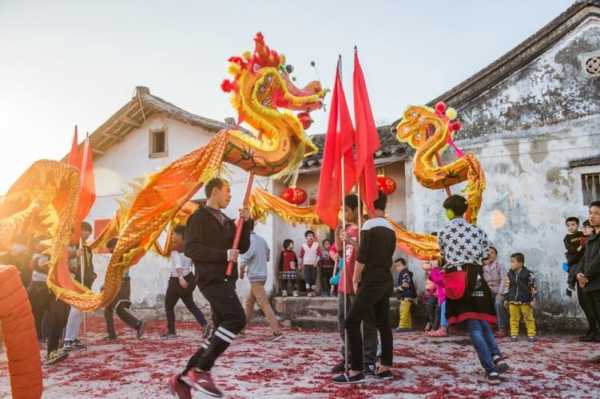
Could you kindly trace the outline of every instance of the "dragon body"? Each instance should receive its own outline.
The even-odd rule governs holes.
[[[94,292],[76,283],[65,270],[65,248],[70,239],[79,190],[78,171],[63,163],[54,161],[39,161],[13,187],[7,197],[0,205],[0,229],[30,231],[29,226],[36,226],[36,234],[50,237],[47,250],[51,255],[48,285],[60,299],[84,311],[92,311],[108,305],[118,293],[123,273],[138,262],[146,252],[156,246],[157,239],[173,220],[185,216],[186,205],[203,185],[218,174],[226,162],[259,176],[282,176],[295,170],[304,156],[314,153],[317,149],[303,130],[311,124],[309,113],[321,107],[325,93],[319,82],[312,82],[304,88],[298,88],[291,81],[284,56],[269,48],[260,33],[254,38],[255,50],[229,59],[232,80],[223,81],[222,90],[231,93],[231,101],[239,116],[239,121],[249,124],[250,129],[234,128],[221,130],[207,145],[178,159],[158,172],[146,177],[122,202],[114,218],[102,233],[99,241],[105,242],[116,236],[118,241],[109,261],[103,287],[100,292]],[[25,176],[31,184],[21,184]]]

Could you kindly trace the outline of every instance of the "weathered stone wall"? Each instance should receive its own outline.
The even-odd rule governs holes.
[[[480,217],[480,224],[488,233],[498,250],[500,259],[505,266],[509,266],[511,252],[525,253],[527,266],[536,272],[538,278],[540,306],[537,317],[553,325],[570,323],[573,316],[581,316],[576,300],[565,296],[566,276],[560,266],[564,259],[563,237],[565,233],[564,218],[573,215],[585,219],[587,212],[582,196],[581,173],[600,172],[600,167],[569,169],[569,161],[596,156],[600,153],[600,80],[585,76],[578,59],[579,54],[600,49],[600,21],[593,19],[582,25],[535,61],[458,110],[465,127],[457,137],[457,144],[465,150],[477,153],[487,175],[488,184]],[[443,191],[432,192],[423,188],[412,177],[412,166],[407,164],[409,226],[418,231],[437,231],[445,224],[440,204],[446,196]],[[449,162],[454,156],[448,152],[444,158]]]
[[[587,53],[600,50],[600,19],[591,18],[562,39],[544,54],[469,103],[462,105],[458,112],[465,126],[460,134],[461,138],[475,138],[503,131],[506,136],[518,135],[522,129],[559,123],[566,120],[575,120],[583,117],[600,113],[600,79],[590,78],[583,68],[579,57]]]

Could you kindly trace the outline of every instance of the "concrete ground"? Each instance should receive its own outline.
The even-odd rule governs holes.
[[[331,375],[328,371],[340,358],[338,354],[339,338],[336,333],[307,330],[285,329],[285,339],[275,343],[265,340],[269,330],[259,326],[249,328],[246,335],[236,341],[214,367],[214,379],[230,398],[444,398],[600,398],[600,362],[594,360],[594,352],[600,353],[600,343],[591,347],[581,343],[573,336],[542,336],[537,343],[500,341],[501,348],[507,356],[511,369],[506,382],[499,386],[490,386],[482,381],[483,377],[476,355],[464,335],[441,339],[429,338],[418,332],[394,334],[394,380],[382,382],[371,380],[360,386],[337,386],[330,383]],[[193,322],[178,323],[179,339],[166,341],[158,339],[166,325],[161,321],[148,322],[145,338],[138,342],[133,333],[118,323],[120,337],[117,342],[103,342],[104,324],[98,317],[88,322],[88,350],[74,353],[65,361],[45,370],[45,399],[79,398],[150,399],[170,397],[166,388],[166,379],[181,369],[200,342],[199,329]],[[0,353],[0,398],[10,397],[5,357]]]

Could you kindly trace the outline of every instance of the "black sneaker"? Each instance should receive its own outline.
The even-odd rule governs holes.
[[[491,373],[486,373],[486,381],[491,385],[497,385],[503,382],[498,372],[489,372]]]
[[[76,351],[85,349],[85,345],[84,345],[76,340],[69,341],[65,340],[63,347],[63,350],[66,352]]]
[[[346,368],[345,367],[345,363],[342,361],[336,365],[331,369],[331,373],[341,373],[345,372]]]
[[[362,383],[365,381],[365,377],[363,373],[359,373],[351,377],[349,373],[344,373],[340,375],[337,375],[339,376],[333,378],[333,382],[337,384],[355,384]]]
[[[537,338],[534,336],[530,336],[526,339],[528,339],[528,342],[533,343],[537,341]]]
[[[511,336],[510,339],[512,342],[517,342],[519,339],[519,337],[517,336]]]
[[[363,369],[363,374],[366,376],[375,376],[376,372],[376,366],[373,364],[365,364],[364,371]]]
[[[104,337],[103,340],[106,341],[113,341],[117,340],[117,336],[112,336],[111,335]]]
[[[389,370],[385,370],[387,371],[376,372],[373,374],[375,378],[382,380],[389,380],[393,379],[393,375],[391,371]]]
[[[502,374],[508,371],[509,367],[504,358],[500,355],[494,355],[492,360],[495,365],[498,372],[498,373]]]

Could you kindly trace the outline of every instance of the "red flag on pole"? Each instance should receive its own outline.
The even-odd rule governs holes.
[[[373,202],[378,198],[378,192],[377,179],[374,161],[374,154],[380,147],[380,140],[377,131],[362,69],[359,61],[356,46],[355,49],[353,81],[354,99],[354,106],[356,129],[356,175],[357,173],[362,198],[368,209],[370,214],[374,213]]]
[[[88,136],[84,143],[80,171],[80,192],[78,216],[77,222],[81,223],[86,218],[94,203],[96,198],[95,185],[95,179],[93,167],[93,160],[92,151]]]
[[[332,228],[336,227],[338,223],[338,214],[341,206],[342,196],[348,194],[356,182],[356,175],[354,165],[353,147],[354,143],[354,131],[340,76],[341,61],[338,61],[334,88],[331,101],[328,127],[326,135],[316,204],[315,209],[321,220]]]
[[[67,162],[71,165],[79,169],[80,169],[81,165],[81,153],[79,149],[78,136],[78,129],[76,124],[74,131],[71,150],[68,157]]]

